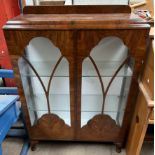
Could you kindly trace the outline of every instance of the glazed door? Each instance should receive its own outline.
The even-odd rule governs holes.
[[[86,140],[107,141],[112,141],[116,142],[118,140],[123,124],[124,115],[126,108],[130,86],[133,73],[134,60],[130,55],[129,48],[125,45],[123,40],[117,36],[111,35],[109,30],[109,35],[105,35],[104,32],[85,31],[81,31],[78,35],[78,42],[81,46],[78,49],[78,76],[78,94],[79,94],[77,103],[78,103],[78,138]],[[85,44],[81,45],[83,41],[85,41]]]
[[[72,104],[73,104],[73,92],[71,92],[73,85],[73,78],[69,75],[73,72],[73,68],[69,66],[73,64],[71,53],[70,55],[64,56],[65,54],[49,39],[44,37],[36,37],[31,40],[25,49],[22,56],[19,57],[18,64],[20,73],[26,102],[26,106],[28,110],[28,114],[30,121],[30,130],[32,134],[33,138],[46,139],[73,139],[73,133],[74,125],[73,121],[74,111]]]

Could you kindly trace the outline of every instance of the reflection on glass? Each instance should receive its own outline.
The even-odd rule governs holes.
[[[67,59],[63,57],[61,59],[61,54],[59,49],[52,44],[48,39],[41,37],[37,37],[39,38],[32,39],[29,44],[26,48],[25,50],[24,57],[21,57],[18,62],[19,67],[23,86],[30,117],[31,123],[33,126],[41,116],[48,113],[48,101],[49,98],[49,102],[50,112],[57,115],[64,120],[66,124],[70,125],[71,122],[70,117],[70,111],[69,76],[69,65]],[[48,88],[51,75],[54,70],[56,70],[55,71],[52,78],[49,90],[49,93],[48,90]],[[41,85],[41,83],[34,70],[35,69],[43,83],[43,85]],[[48,94],[48,99],[45,94],[45,90]],[[59,59],[61,61],[58,63]],[[58,64],[56,68],[56,66],[57,62]],[[45,87],[44,91],[43,86]],[[31,66],[32,64],[33,68]]]
[[[128,57],[128,49],[120,39],[116,37],[108,37],[101,40],[97,46],[93,48],[90,54],[90,57],[88,57],[83,61],[82,68],[82,89],[81,112],[81,127],[85,125],[91,119],[98,114],[106,114],[116,121],[117,125],[121,126],[122,124],[125,109],[131,80],[132,76],[133,68],[134,61]],[[101,81],[98,79],[100,74]],[[102,89],[101,83],[103,83],[103,87]],[[97,73],[97,69],[98,71],[100,73]],[[95,66],[93,63],[94,60]],[[93,59],[93,61],[90,60]],[[103,113],[102,111],[103,108]]]
[[[105,0],[65,0],[65,5],[128,5],[128,0],[111,0],[113,1]]]

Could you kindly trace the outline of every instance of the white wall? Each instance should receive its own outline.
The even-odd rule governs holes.
[[[34,5],[34,4],[33,0],[26,0],[25,3],[26,1],[26,5]],[[39,0],[35,0],[36,5],[40,4],[39,3]]]
[[[128,4],[128,0],[110,0],[112,1],[108,0],[90,0],[92,1],[88,0],[74,0],[74,5],[109,5],[107,4],[112,5],[127,5]],[[66,0],[65,5],[71,5],[72,0]]]
[[[33,5],[33,0],[26,0],[25,3],[26,1],[26,5]]]
[[[99,5],[104,5],[108,4],[111,5],[109,4],[113,5],[117,4],[122,5],[128,4],[128,0],[110,0],[112,1],[108,0],[74,0],[76,6],[77,5],[87,5],[85,4],[90,5],[96,5],[94,4]],[[26,0],[26,5],[33,5],[33,0]],[[130,0],[131,4],[132,3],[142,2],[146,0]],[[65,5],[70,5],[72,4],[72,0],[65,0]],[[39,0],[36,0],[36,4],[38,5],[39,4]]]

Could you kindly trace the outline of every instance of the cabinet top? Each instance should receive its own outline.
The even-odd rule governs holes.
[[[130,9],[126,6],[62,6],[64,7],[60,6],[52,7],[54,6],[47,7],[49,6],[44,6],[42,7],[28,7],[24,9],[24,14],[22,14],[8,21],[4,27],[3,28],[7,30],[8,29],[16,29],[29,30],[60,29],[130,29],[149,28],[149,25],[145,23],[147,22],[133,13],[130,13]]]

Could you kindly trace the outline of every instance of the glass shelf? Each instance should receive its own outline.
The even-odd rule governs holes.
[[[81,127],[86,124],[89,120],[89,119],[93,118],[96,114],[101,114],[102,104],[102,95],[96,95],[88,94],[82,96],[82,104],[83,102],[81,109]],[[66,124],[70,125],[70,110],[69,99],[70,99],[68,95],[66,94],[50,94],[50,103],[51,113],[58,115],[58,116],[64,120]],[[38,119],[43,115],[48,113],[48,111],[46,99],[44,94],[37,94],[29,96],[27,94],[27,98],[33,98],[34,102],[33,104],[30,102],[28,102],[28,106],[30,113],[36,113]],[[108,114],[109,116],[115,120],[116,120],[118,113],[119,104],[120,100],[126,100],[126,97],[128,96],[119,97],[121,96],[112,95],[108,95],[106,98],[105,106],[104,110],[104,114]],[[125,108],[124,106],[124,109],[120,112],[124,112]]]
[[[37,72],[38,72],[39,76],[44,77],[50,77],[53,70],[57,62],[55,61],[31,61],[31,63]],[[54,75],[55,77],[59,76],[57,77],[69,77],[68,63],[66,59],[62,59],[61,63],[58,66]],[[26,62],[23,66],[22,70],[21,71],[21,75],[23,76],[27,76],[36,77],[36,76],[34,72]]]
[[[91,119],[96,115],[101,114],[97,111],[81,111],[81,127],[87,124],[87,122]],[[71,125],[70,118],[70,111],[56,110],[51,110],[51,113],[54,114],[58,115],[60,118],[64,120],[66,124]],[[37,120],[42,116],[45,114],[49,113],[48,112],[47,110],[39,110],[31,109],[29,108],[30,113],[32,112],[34,113],[35,111],[37,116]],[[117,118],[117,112],[115,111],[104,111],[104,114],[109,115],[112,119],[117,120],[116,122],[118,122]],[[118,124],[120,123],[116,123]]]
[[[70,111],[70,98],[69,94],[50,94],[49,97],[50,103],[50,107],[53,112],[53,110],[56,111]],[[47,103],[46,98],[44,94],[38,94],[36,95],[37,94],[29,96],[26,97],[33,98],[34,102],[34,104],[28,104],[28,107],[31,109],[33,109],[37,111],[46,111],[48,110],[47,105]]]
[[[115,61],[110,62],[108,61],[96,61],[96,64],[100,72],[100,75],[103,77],[112,77],[115,72],[121,64],[123,62]],[[41,77],[49,77],[51,74],[52,70],[53,70],[56,63],[56,61],[47,61],[43,62],[35,61],[31,61],[31,63]],[[98,77],[95,70],[93,64],[92,65],[91,61],[88,60],[83,62],[83,66],[82,75],[84,77]],[[68,68],[68,61],[67,63],[66,59],[62,59],[62,60],[57,69],[54,75],[54,77],[69,77]],[[132,67],[131,69],[129,65],[124,65],[117,75],[117,77],[132,76]],[[34,77],[36,76],[32,69],[30,68],[28,64],[24,64],[22,69],[21,71],[21,75],[24,76],[29,76]]]
[[[83,95],[82,98],[83,105],[82,103],[81,111],[86,111],[84,112],[91,111],[96,111],[100,112],[102,108],[102,95],[94,95],[90,94],[88,95]],[[70,110],[69,99],[70,101],[69,95],[63,94],[50,94],[50,106],[51,110],[56,111],[70,111]],[[44,94],[39,94],[35,95],[27,96],[29,98],[33,98],[34,100],[34,104],[32,105],[28,104],[28,107],[37,111],[47,111],[47,104],[46,99]],[[126,98],[126,96],[120,97],[121,96],[109,95],[106,97],[105,106],[105,111],[109,111],[113,112],[118,111],[118,108],[120,99],[123,100],[127,99]],[[96,104],[97,103],[99,104]]]
[[[50,94],[68,94],[69,97],[69,77],[53,77],[51,84],[50,90]],[[22,76],[24,88],[26,92],[26,89],[31,90],[33,93],[38,94],[44,94],[44,91],[42,85],[41,86],[40,82],[37,77],[28,77]],[[46,89],[47,90],[48,85],[49,81],[49,77],[41,77],[41,78]]]
[[[94,112],[93,111],[97,112],[101,112],[103,102],[103,98],[102,95],[82,95],[82,100],[81,111],[85,112],[89,111],[92,112],[90,111]],[[117,112],[118,110],[120,100],[125,100],[126,98],[126,96],[122,96],[121,98],[121,96],[111,95],[107,95],[105,102],[104,111]]]
[[[82,95],[90,94],[92,95],[96,94],[97,95],[102,94],[101,85],[101,84],[98,77],[83,77],[82,80]],[[110,89],[109,87],[108,95],[115,95],[120,96],[121,91],[123,82],[124,80],[124,78],[126,78],[126,80],[129,84],[130,83],[131,77],[119,77],[115,77],[115,78],[111,84]],[[104,85],[104,89],[106,89],[111,79],[111,77],[102,77],[103,85]],[[124,93],[126,94],[128,91],[128,86],[124,87]]]
[[[103,99],[102,95],[94,95],[90,94],[92,95],[82,95],[81,106],[81,128],[84,125],[92,118],[96,115],[101,113],[103,103]],[[127,95],[124,94],[124,96],[111,95],[107,95],[104,106],[104,111],[103,113],[108,115],[113,119],[115,120],[117,124],[120,124],[120,121],[121,123],[123,118],[122,118],[119,113],[123,114],[125,110],[125,106],[121,106],[121,112],[120,109],[119,110],[121,104],[126,102],[127,98]]]
[[[113,76],[116,71],[122,63],[122,61],[95,61],[96,65],[97,66],[100,73],[101,77],[109,77]],[[98,77],[95,69],[91,61],[87,58],[88,59],[84,61],[82,67],[83,65],[82,72],[82,77]],[[121,69],[117,75],[117,77],[132,76],[132,67],[131,69],[130,65],[125,64]]]

